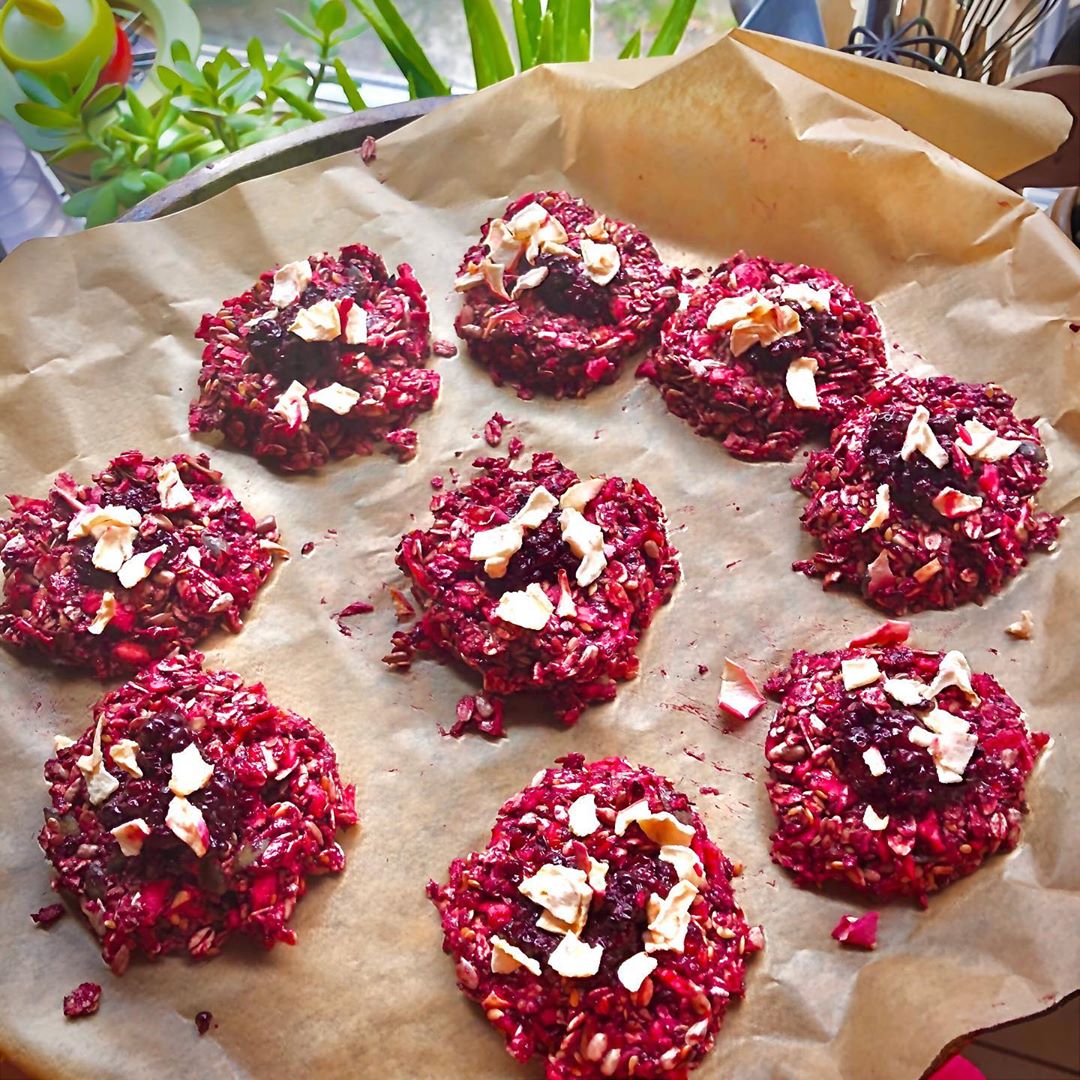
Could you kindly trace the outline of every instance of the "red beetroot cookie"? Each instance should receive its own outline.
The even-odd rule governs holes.
[[[262,274],[247,293],[224,301],[220,312],[204,315],[195,336],[206,341],[199,380],[200,394],[190,407],[189,426],[193,432],[221,430],[228,442],[289,472],[320,468],[330,460],[371,453],[374,445],[384,439],[406,460],[415,454],[416,433],[407,426],[418,413],[431,409],[439,392],[439,374],[422,367],[430,352],[428,308],[424,294],[407,263],[399,266],[395,277],[389,275],[381,258],[363,244],[344,246],[339,255],[313,256]]]
[[[77,485],[69,474],[59,474],[46,499],[9,495],[13,515],[0,523],[0,550],[4,579],[3,601],[0,605],[0,637],[11,644],[39,652],[59,664],[85,668],[101,678],[132,672],[180,645],[192,645],[221,625],[234,632],[272,569],[274,556],[284,554],[273,518],[256,525],[204,456],[179,455],[163,460],[132,450],[118,456],[87,485]]]
[[[488,1020],[503,1033],[509,1053],[521,1063],[536,1055],[546,1059],[547,1080],[618,1078],[684,1078],[710,1051],[729,1003],[743,997],[746,959],[765,943],[760,927],[750,927],[732,895],[733,866],[712,841],[690,801],[662,776],[614,757],[586,765],[582,755],[569,755],[535,777],[530,786],[502,805],[487,848],[451,863],[448,884],[429,883],[428,893],[441,914],[445,951],[455,958],[459,987],[485,1009]]]
[[[455,656],[482,675],[486,697],[463,699],[456,735],[472,722],[489,734],[502,734],[502,696],[535,688],[549,693],[558,719],[571,725],[586,705],[614,698],[617,682],[637,675],[636,645],[658,607],[669,599],[680,574],[677,553],[669,543],[662,506],[640,481],[598,477],[583,481],[550,453],[539,453],[527,470],[514,470],[510,458],[480,458],[474,463],[481,471],[467,486],[437,494],[431,499],[434,526],[406,534],[399,545],[397,563],[410,577],[423,613],[414,629],[395,633],[387,663],[407,668],[418,650]]]
[[[1017,846],[1025,807],[1025,783],[1048,735],[1029,731],[1022,710],[990,674],[972,674],[962,653],[919,652],[898,644],[876,650],[848,648],[818,655],[796,651],[789,666],[769,679],[765,690],[781,702],[767,736],[765,752],[772,780],[767,786],[779,825],[771,840],[773,860],[793,873],[799,885],[818,887],[829,881],[847,882],[862,892],[886,898],[907,894],[925,905],[927,895],[976,870],[989,855]]]
[[[1024,567],[1031,550],[1052,549],[1062,519],[1039,510],[1035,499],[1046,478],[1048,460],[1034,421],[1013,416],[1014,399],[994,384],[963,384],[945,376],[927,379],[896,376],[870,394],[867,405],[836,428],[829,447],[814,453],[793,485],[811,499],[801,518],[803,528],[817,538],[820,550],[813,558],[794,563],[794,569],[822,578],[825,588],[843,582],[858,589],[867,600],[888,613],[950,608],[994,594]]]
[[[809,434],[826,430],[846,415],[884,371],[885,355],[879,323],[868,305],[859,300],[848,286],[824,270],[738,254],[718,266],[705,285],[690,293],[685,306],[672,315],[663,328],[659,345],[637,371],[657,385],[670,411],[688,421],[698,434],[716,437],[733,456],[748,460],[789,460]]]
[[[151,958],[182,951],[197,959],[216,955],[232,932],[246,933],[268,948],[278,942],[295,943],[295,933],[286,925],[311,875],[341,872],[346,862],[335,831],[356,821],[354,788],[340,784],[333,747],[310,721],[270,703],[261,684],[245,686],[235,673],[202,671],[200,653],[171,655],[101,699],[94,708],[95,722],[76,742],[57,736],[56,755],[44,766],[52,801],[38,842],[55,869],[54,888],[72,894],[102,942],[103,959],[120,974],[136,950]]]
[[[485,222],[481,241],[466,251],[455,286],[466,295],[455,325],[458,335],[468,343],[471,354],[488,368],[495,384],[510,383],[524,399],[538,391],[558,397],[582,397],[598,386],[615,381],[622,359],[646,345],[676,304],[679,270],[663,265],[648,237],[634,226],[601,216],[583,201],[564,192],[526,193],[508,205],[502,217]]]

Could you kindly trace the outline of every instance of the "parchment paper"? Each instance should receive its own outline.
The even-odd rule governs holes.
[[[1020,847],[935,898],[925,914],[899,903],[884,911],[877,952],[842,951],[828,936],[839,916],[863,905],[798,890],[767,858],[771,814],[762,784],[765,715],[725,732],[713,704],[725,654],[763,679],[797,647],[829,649],[881,620],[874,611],[788,570],[811,546],[796,524],[803,500],[787,484],[795,466],[740,464],[666,412],[655,390],[631,374],[581,403],[521,402],[462,356],[439,362],[445,386],[435,414],[420,419],[421,454],[405,467],[384,456],[344,462],[316,476],[279,477],[243,455],[210,446],[229,483],[257,517],[275,512],[294,557],[274,574],[240,635],[212,638],[207,661],[265,681],[274,699],[315,718],[338,747],[342,774],[357,783],[362,827],[344,838],[350,864],[343,876],[316,883],[294,918],[301,944],[264,954],[237,942],[212,963],[135,963],[121,980],[110,976],[81,920],[69,917],[47,933],[32,929],[28,913],[50,900],[48,869],[34,842],[46,796],[40,770],[54,732],[78,733],[101,686],[1,653],[0,1047],[33,1073],[51,1077],[490,1078],[543,1075],[539,1066],[519,1071],[476,1008],[459,995],[423,885],[456,855],[483,845],[499,804],[561,753],[624,754],[666,773],[692,794],[724,851],[747,866],[737,896],[769,942],[700,1077],[912,1079],[957,1035],[1042,1009],[1079,983],[1080,845],[1074,829],[1080,705],[1075,666],[1080,585],[1074,530],[986,608],[916,616],[914,644],[964,649],[976,670],[992,670],[1054,739],[1030,785],[1031,811]],[[271,264],[359,239],[414,266],[432,301],[436,336],[452,337],[454,265],[482,219],[521,191],[564,184],[612,214],[639,222],[669,257],[710,264],[738,248],[828,266],[878,305],[893,340],[960,377],[1001,380],[1019,397],[1021,414],[1044,414],[1056,427],[1048,508],[1067,511],[1080,497],[1079,335],[1080,259],[1044,216],[976,171],[853,99],[813,81],[814,50],[796,50],[802,74],[759,51],[760,39],[740,34],[683,59],[544,69],[454,105],[384,141],[370,170],[355,153],[248,184],[164,222],[112,227],[21,248],[1,267],[0,406],[4,490],[40,494],[61,468],[83,478],[128,446],[163,455],[204,446],[185,432],[200,350],[191,335],[199,317]],[[453,667],[421,662],[405,677],[379,663],[396,622],[389,596],[397,537],[426,513],[430,479],[489,449],[472,435],[499,409],[532,450],[551,448],[581,471],[641,476],[666,504],[686,577],[643,641],[641,677],[569,731],[516,703],[506,740],[441,738],[459,696],[477,684]],[[1000,142],[1026,124],[1032,158],[1048,152],[1065,133],[1059,110],[1034,96],[1022,103],[965,86],[958,130],[948,130],[955,85],[942,81],[919,90],[937,101],[939,138],[992,172]],[[60,997],[86,978],[104,984],[102,1011],[89,1021],[64,1022]],[[358,597],[377,605],[344,637],[329,615]],[[1017,643],[1002,632],[1024,607],[1036,613],[1035,639]],[[220,1024],[200,1040],[191,1019],[205,1008]],[[971,123],[979,123],[988,146],[973,152]]]

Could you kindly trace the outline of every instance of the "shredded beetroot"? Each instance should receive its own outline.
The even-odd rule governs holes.
[[[100,985],[92,982],[84,982],[63,998],[63,1007],[64,1015],[69,1018],[78,1018],[95,1014],[99,1009],[102,990]]]
[[[117,457],[86,486],[77,485],[70,475],[60,473],[45,500],[11,495],[12,517],[0,521],[0,554],[4,577],[3,601],[0,605],[0,637],[12,645],[42,653],[57,664],[82,668],[101,678],[132,672],[179,646],[191,646],[220,626],[236,633],[261,584],[269,577],[275,556],[284,554],[273,517],[256,525],[204,456],[178,455],[164,461],[132,450]],[[126,589],[117,573],[97,568],[93,561],[97,541],[91,534],[68,540],[74,518],[94,508],[121,508],[138,521],[131,557],[147,554],[148,575]],[[159,483],[166,466],[174,465],[190,502],[175,509],[176,495],[168,496],[171,508],[165,508]],[[115,612],[102,630],[95,621],[109,593],[115,599]]]
[[[500,698],[488,698],[482,695],[465,695],[459,701],[456,708],[456,720],[452,727],[443,733],[455,738],[459,738],[471,729],[494,738],[502,737],[505,733],[504,722],[504,704]]]
[[[674,313],[663,328],[659,345],[637,371],[658,386],[670,412],[688,421],[698,434],[717,438],[732,455],[747,460],[790,460],[809,434],[826,431],[850,412],[884,371],[885,355],[880,326],[870,307],[858,299],[848,286],[822,269],[749,257],[741,252],[719,265],[705,284],[691,292],[684,307]],[[769,344],[754,344],[737,356],[731,351],[731,328],[708,329],[708,320],[720,301],[754,292],[771,302],[789,307],[798,315],[800,329]],[[789,365],[799,357],[817,364],[814,380],[820,409],[798,407],[787,391],[785,380]],[[795,284],[829,292],[829,310],[819,310],[803,302],[782,297],[782,289]]]
[[[63,904],[58,903],[43,907],[31,915],[32,920],[41,927],[46,928],[51,926],[66,914],[66,910]]]
[[[879,913],[874,910],[861,916],[847,915],[843,916],[830,935],[836,940],[853,947],[869,950],[873,950],[876,946],[876,941]]]
[[[525,252],[514,260],[502,279],[508,296],[524,273],[546,269],[542,282],[511,299],[498,295],[486,282],[464,287],[464,304],[455,324],[458,335],[467,342],[472,356],[488,368],[496,385],[512,384],[524,399],[538,391],[559,398],[584,396],[597,387],[615,381],[623,358],[648,344],[677,302],[679,271],[662,264],[649,238],[634,226],[606,218],[595,236],[616,248],[620,266],[612,279],[602,286],[588,276],[580,256],[587,229],[602,217],[582,200],[563,192],[526,193],[508,205],[499,221],[507,220],[532,203],[538,203],[565,229],[568,253],[539,251],[531,262]],[[484,261],[490,251],[484,242],[493,223],[489,220],[481,231],[481,240],[466,252],[458,276]]]
[[[924,380],[898,375],[869,395],[867,405],[835,430],[829,447],[812,454],[803,472],[792,483],[811,499],[801,518],[804,529],[818,539],[819,553],[793,566],[805,574],[822,578],[825,588],[842,583],[858,589],[867,600],[890,614],[949,608],[996,593],[1026,565],[1030,551],[1053,548],[1062,519],[1037,509],[1036,496],[1046,479],[1048,461],[1033,419],[1017,420],[1012,410],[1015,399],[993,384],[965,384],[944,376]],[[948,461],[940,468],[917,450],[906,461],[900,456],[907,431],[918,406],[930,412],[930,426]],[[1014,452],[998,461],[984,461],[963,452],[969,436],[965,425],[973,421],[1018,444]],[[977,500],[976,510],[947,518],[933,503],[946,488]],[[888,490],[888,513],[880,525],[866,528],[883,486]]]
[[[434,339],[432,343],[432,350],[434,354],[439,357],[446,358],[455,356],[458,350],[457,346],[454,342],[443,339]]]
[[[340,633],[347,637],[352,637],[352,630],[343,620],[355,615],[372,613],[376,609],[370,604],[362,601],[358,601],[348,605],[339,611],[332,613],[330,617],[336,622]]]
[[[221,430],[227,442],[289,472],[316,469],[335,459],[370,454],[377,443],[385,439],[404,461],[415,453],[416,433],[400,434],[417,414],[431,409],[439,392],[439,374],[422,367],[430,353],[428,308],[424,294],[407,263],[398,267],[396,276],[389,275],[381,258],[363,244],[345,246],[337,257],[327,254],[308,259],[313,276],[298,298],[279,309],[271,300],[274,271],[265,271],[247,292],[224,301],[218,313],[205,315],[195,336],[207,342],[199,379],[200,395],[191,405],[188,424],[193,432]],[[332,340],[307,341],[290,330],[300,311],[330,299],[336,307],[343,332]],[[342,415],[331,406],[307,400],[311,394],[336,384],[358,394]],[[277,414],[275,407],[294,380],[304,385],[308,416]],[[353,306],[362,309],[366,318],[366,342],[348,344],[344,330]]]
[[[989,855],[1017,846],[1025,807],[1024,784],[1048,735],[1029,731],[1022,710],[991,675],[975,673],[970,678],[977,702],[952,684],[917,706],[901,705],[887,679],[909,679],[930,687],[939,671],[943,654],[890,645],[878,650],[844,649],[819,655],[796,651],[789,666],[769,678],[765,691],[781,702],[766,739],[765,751],[771,778],[768,789],[779,825],[772,837],[772,859],[792,872],[800,885],[818,887],[829,881],[846,882],[863,892],[885,898],[907,894],[925,905],[929,894],[976,870]],[[958,782],[943,782],[930,749],[911,740],[913,730],[935,724],[934,709],[960,717],[976,737],[975,749]],[[859,658],[873,658],[882,676],[859,689],[845,690],[841,663]]]
[[[385,440],[402,463],[412,460],[416,455],[418,448],[418,434],[413,428],[400,428],[385,435]]]
[[[483,433],[485,440],[490,447],[495,448],[500,445],[504,428],[512,422],[506,418],[501,413],[497,412],[486,422]]]
[[[911,624],[905,621],[887,620],[879,626],[868,632],[853,638],[849,643],[849,647],[853,648],[905,643],[909,636]]]
[[[332,614],[332,618],[336,619],[340,619],[360,614],[372,613],[375,609],[371,604],[362,601],[358,601],[350,604],[339,611]]]
[[[335,831],[356,821],[354,788],[340,784],[333,747],[310,721],[270,703],[261,684],[245,686],[236,673],[202,671],[200,653],[172,655],[103,697],[94,708],[95,722],[72,747],[61,749],[44,766],[52,800],[38,841],[56,872],[54,887],[74,896],[101,943],[103,959],[119,975],[137,950],[152,958],[184,950],[195,959],[216,955],[232,932],[246,933],[268,948],[278,942],[295,943],[295,933],[286,925],[311,875],[341,872],[346,862]],[[203,854],[171,827],[173,758],[193,745],[212,769],[209,780],[186,797],[205,827]],[[83,768],[92,763],[96,726],[100,725],[100,766],[117,786],[101,802],[92,802]],[[113,829],[140,820],[146,834],[138,851],[125,856]],[[129,758],[112,756],[122,739],[133,741],[134,772]]]
[[[505,1036],[508,1052],[520,1062],[544,1057],[548,1080],[685,1077],[710,1051],[729,1003],[743,997],[746,959],[765,943],[760,927],[749,926],[732,893],[733,866],[713,842],[688,798],[653,771],[612,757],[587,765],[581,755],[567,755],[501,807],[487,848],[452,862],[447,885],[429,883],[428,894],[441,914],[445,951],[455,958],[459,988],[484,1008],[488,1020]],[[561,976],[552,966],[552,956],[565,934],[536,925],[544,909],[520,892],[521,882],[547,865],[580,870],[591,882],[581,942],[603,950],[594,976]],[[651,896],[660,901],[692,878],[696,883],[683,947],[661,947],[649,954],[656,964],[631,991],[617,973],[625,960],[644,951]],[[635,821],[615,835],[616,814],[643,799],[651,811],[668,813],[693,835],[687,842],[692,865],[681,871],[660,857],[660,847]],[[496,937],[519,950],[541,968],[538,976],[523,966],[502,974],[491,970]],[[569,828],[569,807],[588,795],[594,800],[598,825],[584,837]]]
[[[538,528],[529,530],[502,578],[488,577],[483,563],[469,559],[473,535],[507,522],[524,505],[535,488],[542,486],[557,499],[580,478],[548,452],[534,455],[529,470],[515,470],[508,458],[481,458],[474,463],[480,471],[469,485],[434,495],[430,505],[435,520],[431,528],[405,534],[398,549],[397,565],[412,578],[413,592],[423,611],[414,629],[394,634],[388,665],[407,669],[417,652],[455,656],[482,675],[485,700],[530,689],[547,691],[558,719],[567,725],[575,722],[586,705],[613,699],[617,682],[633,678],[638,672],[637,643],[658,607],[669,599],[680,574],[677,553],[668,540],[663,508],[640,481],[608,477],[583,514],[602,528],[607,562],[597,581],[583,588],[574,577],[580,560],[562,538],[557,507]],[[500,598],[506,591],[521,591],[538,584],[555,606],[566,589],[574,606],[574,615],[553,614],[542,630],[528,630],[495,615]]]

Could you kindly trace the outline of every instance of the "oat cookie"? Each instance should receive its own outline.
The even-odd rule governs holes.
[[[891,614],[950,608],[995,594],[1025,566],[1030,552],[1053,549],[1062,519],[1039,509],[1036,499],[1050,465],[1034,420],[1014,416],[1014,398],[993,384],[965,384],[945,376],[923,379],[895,375],[869,395],[866,407],[854,413],[835,430],[829,446],[811,455],[802,473],[791,482],[811,500],[800,518],[804,529],[817,539],[819,553],[794,564],[794,569],[823,580],[824,587],[843,584],[858,590],[870,603]]]
[[[648,344],[677,301],[678,270],[662,264],[649,238],[634,226],[600,215],[582,200],[562,191],[523,194],[483,227],[481,240],[466,252],[454,286],[463,294],[463,305],[455,325],[473,357],[488,368],[496,384],[510,383],[524,399],[539,391],[557,397],[583,397],[598,386],[615,381],[623,358]]]
[[[356,822],[354,788],[341,784],[333,749],[312,722],[269,701],[261,684],[247,685],[233,672],[203,670],[198,652],[169,656],[102,698],[94,708],[94,723],[76,740],[57,737],[55,755],[44,766],[52,800],[38,841],[55,870],[54,888],[73,897],[101,942],[102,957],[118,975],[136,952],[152,958],[181,951],[196,959],[216,955],[234,932],[250,936],[266,947],[297,940],[288,922],[312,875],[341,872],[346,862],[336,831]]]
[[[388,664],[406,668],[418,652],[457,657],[483,677],[483,695],[465,699],[454,734],[471,725],[490,734],[502,734],[502,698],[528,689],[547,692],[562,723],[573,724],[585,706],[614,698],[617,684],[638,674],[636,646],[659,606],[669,599],[680,574],[677,554],[669,541],[663,508],[641,481],[609,477],[580,477],[549,453],[538,453],[527,469],[514,469],[511,458],[480,458],[474,463],[479,471],[466,486],[437,493],[431,501],[434,524],[403,536],[396,562],[412,578],[413,591],[423,610],[415,628],[395,634]]]
[[[889,643],[880,648],[849,648],[821,654],[796,651],[789,666],[770,678],[765,690],[780,702],[767,734],[765,751],[770,775],[768,790],[778,821],[772,840],[772,858],[807,888],[840,881],[878,897],[911,896],[925,905],[930,894],[977,869],[989,855],[1016,847],[1025,808],[1024,785],[1048,736],[1029,729],[1023,711],[990,674],[972,673],[963,654],[919,651]]]
[[[418,414],[432,408],[439,392],[439,375],[423,366],[430,354],[429,315],[425,296],[410,267],[402,263],[391,276],[379,256],[362,244],[344,246],[338,255],[325,254],[294,261],[262,274],[247,292],[224,301],[218,313],[204,315],[195,336],[205,341],[198,396],[189,409],[189,426],[193,432],[221,431],[228,443],[286,471],[315,470],[331,460],[370,453],[384,442],[405,461],[416,453],[417,435],[409,425]]]
[[[83,668],[102,678],[131,672],[179,646],[190,646],[220,626],[235,632],[272,569],[274,558],[285,554],[272,517],[257,524],[222,481],[206,455],[180,455],[161,460],[133,450],[118,456],[87,485],[78,485],[69,474],[59,474],[46,499],[8,496],[14,512],[0,523],[0,557],[4,592],[0,605],[0,637],[12,645],[40,653],[58,664]]]
[[[878,319],[847,285],[823,269],[753,258],[741,252],[718,266],[705,283],[683,296],[683,306],[665,322],[659,345],[637,371],[657,385],[670,411],[688,421],[697,433],[717,438],[732,455],[747,460],[790,460],[809,435],[824,432],[850,412],[884,371],[885,353]]]
[[[545,1059],[547,1080],[626,1078],[653,1080],[685,1077],[710,1051],[729,1004],[743,997],[746,960],[765,943],[760,927],[749,926],[732,893],[733,866],[711,839],[690,801],[659,774],[616,757],[586,764],[582,755],[569,755],[544,771],[500,809],[487,848],[452,862],[445,886],[430,882],[427,892],[441,914],[445,951],[455,958],[459,988],[482,1006],[516,1060]]]

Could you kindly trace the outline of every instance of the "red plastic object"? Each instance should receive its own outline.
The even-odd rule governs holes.
[[[957,1056],[947,1061],[942,1067],[931,1075],[927,1080],[986,1080],[985,1074],[965,1058]]]
[[[116,30],[116,45],[112,56],[103,69],[97,83],[97,88],[109,84],[116,84],[125,85],[130,78],[133,68],[133,60],[131,44],[123,28],[117,23]]]

